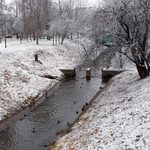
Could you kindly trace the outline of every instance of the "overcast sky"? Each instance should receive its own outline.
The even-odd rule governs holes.
[[[85,4],[91,7],[95,5],[96,6],[99,4],[97,3],[103,0],[86,0],[87,4]],[[13,1],[14,0],[6,0],[6,3],[9,3]]]

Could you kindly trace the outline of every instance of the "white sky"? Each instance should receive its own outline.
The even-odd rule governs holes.
[[[98,6],[98,3],[103,0],[86,0],[87,4],[87,5],[92,6]],[[14,0],[5,0],[7,4],[13,1]]]
[[[13,0],[5,0],[7,4],[8,3],[12,1]]]

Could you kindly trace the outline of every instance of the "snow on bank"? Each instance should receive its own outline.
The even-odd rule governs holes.
[[[146,150],[150,149],[150,115],[150,77],[139,81],[139,76],[135,70],[127,71],[115,77],[101,93],[96,99],[93,103],[89,110],[85,113],[73,127],[70,133],[62,137],[59,137],[55,144],[50,148],[53,150],[104,150]]]
[[[30,105],[33,101],[36,98],[43,94],[44,91],[49,87],[51,87],[59,81],[46,78],[47,75],[56,76],[58,79],[61,78],[62,74],[58,69],[65,68],[70,68],[74,67],[79,63],[82,58],[83,50],[81,46],[73,42],[67,41],[62,45],[52,46],[52,42],[45,40],[40,40],[38,45],[34,44],[33,42],[29,42],[23,41],[23,44],[19,44],[19,41],[14,40],[10,40],[7,44],[8,48],[4,49],[4,43],[0,43],[0,86],[0,121],[10,116],[20,110]],[[35,62],[34,54],[38,54],[39,58],[39,62]]]

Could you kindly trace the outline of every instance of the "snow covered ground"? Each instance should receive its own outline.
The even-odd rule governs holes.
[[[65,136],[59,137],[55,144],[51,146],[51,150],[149,150],[150,148],[150,87],[150,77],[145,78],[147,79],[140,80],[138,75],[136,71],[132,69],[121,74],[113,78],[96,99],[93,103],[91,107],[87,111],[72,128],[70,133],[66,134]]]
[[[17,112],[30,105],[33,100],[43,94],[46,89],[55,85],[59,81],[46,78],[44,77],[48,75],[57,77],[58,79],[61,78],[62,74],[58,69],[65,68],[70,68],[74,67],[79,64],[82,58],[84,51],[81,46],[73,42],[67,41],[62,45],[52,46],[52,42],[45,39],[39,41],[39,45],[37,45],[33,42],[29,41],[30,42],[24,41],[21,45],[19,41],[13,39],[9,39],[7,44],[7,48],[4,47],[4,42],[0,44],[0,121],[8,117]],[[39,62],[35,62],[34,54],[38,54],[39,58]],[[81,42],[90,43],[84,40]]]

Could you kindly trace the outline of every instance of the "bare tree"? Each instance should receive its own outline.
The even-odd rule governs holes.
[[[16,37],[20,37],[20,39],[26,38],[27,39],[27,41],[30,36],[30,40],[34,40],[38,45],[39,41],[39,38],[48,36],[46,37],[49,41],[52,37],[53,39],[53,44],[63,44],[64,40],[68,38],[72,40],[74,35],[79,38],[84,33],[87,28],[87,23],[85,23],[89,18],[85,17],[88,9],[82,8],[82,0],[58,0],[54,2],[55,1],[49,0],[15,0],[13,7],[14,9],[15,18],[13,24],[14,31],[16,35],[19,35]]]
[[[5,2],[6,1],[2,0],[0,2],[0,43],[1,41],[1,40],[4,35],[4,31],[5,17],[4,12]]]
[[[101,45],[109,47],[112,51],[117,51],[124,55],[129,59],[136,64],[137,70],[141,78],[144,78],[148,76],[150,71],[149,62],[148,40],[149,40],[150,18],[150,0],[118,0],[110,1],[112,0],[108,0],[106,1],[110,3],[105,3],[105,8],[98,10],[95,15],[93,21],[94,19],[93,28],[93,32],[92,36],[99,47]],[[112,42],[110,42],[110,38]],[[109,36],[109,41],[108,39]]]

